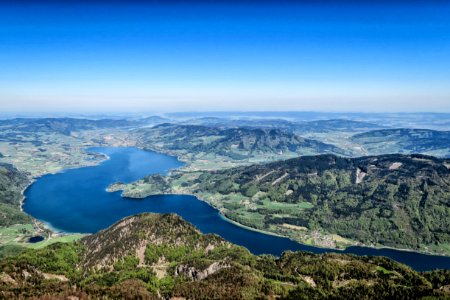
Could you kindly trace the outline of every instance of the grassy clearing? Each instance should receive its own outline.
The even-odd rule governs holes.
[[[27,247],[34,249],[39,249],[58,242],[67,243],[75,241],[80,239],[86,235],[80,234],[69,234],[71,235],[66,235],[54,237],[51,237],[41,242],[35,243],[28,243],[23,245]]]
[[[34,230],[34,228],[32,224],[16,224],[18,225],[14,225],[6,227],[0,227],[0,245],[14,244],[18,244],[25,239],[33,234]]]
[[[384,267],[380,266],[376,266],[376,269],[377,271],[382,273],[386,275],[394,274],[394,272],[386,269]]]
[[[35,249],[39,249],[47,246],[54,243],[61,242],[65,243],[74,241],[79,239],[83,237],[83,234],[73,234],[67,235],[53,236],[47,237],[47,233],[42,233],[36,232],[36,228],[31,224],[19,224],[6,227],[0,227],[0,246],[18,246]],[[28,240],[31,237],[42,234],[45,238],[43,241],[35,243],[29,243]]]
[[[291,212],[296,210],[297,209],[308,209],[313,207],[313,205],[312,204],[308,202],[292,203],[281,202],[271,201],[267,199],[262,201],[263,204],[262,207],[272,210],[284,210],[289,211]]]
[[[450,253],[450,244],[446,243],[441,243],[437,245],[429,245],[431,246],[422,245],[422,249],[424,249],[427,251],[442,253]]]

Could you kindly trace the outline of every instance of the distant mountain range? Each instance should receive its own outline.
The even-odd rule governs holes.
[[[183,121],[196,118],[204,118],[243,119],[247,120],[254,119],[266,120],[275,119],[281,119],[293,122],[305,122],[321,120],[331,120],[338,119],[367,122],[393,128],[425,128],[439,130],[450,130],[449,123],[450,113],[370,113],[320,112],[288,111],[280,111],[272,112],[269,111],[265,112],[190,112],[170,113],[164,114],[169,118],[179,119]]]
[[[183,124],[223,127],[239,127],[262,128],[282,129],[286,131],[295,131],[300,133],[311,132],[330,132],[334,131],[349,132],[360,132],[377,129],[388,128],[385,126],[367,122],[358,121],[343,119],[338,119],[318,120],[306,122],[300,121],[291,121],[283,119],[267,118],[246,118],[232,119],[213,117],[204,117],[202,118],[192,119],[183,121]]]
[[[75,131],[113,128],[123,128],[159,124],[168,120],[161,117],[154,116],[146,118],[133,120],[123,119],[105,119],[61,118],[23,118],[0,120],[0,130],[10,130],[33,133],[43,133],[54,132],[69,135]]]
[[[319,120],[304,122],[270,118],[263,119],[259,118],[239,119],[212,117],[185,120],[182,125],[177,122],[168,123],[169,119],[158,116],[152,116],[147,118],[131,119],[88,119],[66,118],[24,118],[0,120],[0,141],[11,142],[19,142],[24,141],[23,137],[29,136],[28,141],[34,141],[37,145],[41,142],[35,134],[55,133],[65,135],[70,135],[75,132],[104,129],[119,129],[132,130],[141,141],[141,146],[145,146],[143,142],[162,145],[166,148],[172,150],[201,152],[206,151],[235,160],[249,159],[260,153],[288,153],[292,156],[331,153],[346,156],[359,155],[363,153],[374,155],[392,153],[420,153],[444,157],[450,156],[450,131],[439,131],[427,129],[387,129],[388,125],[344,119],[337,119]],[[338,134],[347,133],[355,133],[350,139],[352,145],[340,144],[338,138],[331,136],[334,132]],[[351,148],[360,145],[362,148],[361,152]]]
[[[374,154],[399,153],[426,153],[446,157],[450,157],[450,131],[440,131],[425,129],[385,129],[383,130],[376,130],[357,134],[352,137],[352,141],[362,145],[369,153]]]
[[[335,146],[321,142],[316,140],[303,138],[297,135],[278,129],[246,128],[221,128],[213,126],[187,125],[167,124],[158,125],[150,128],[136,130],[132,133],[136,138],[140,146],[173,151],[181,151],[193,154],[203,153],[219,155],[235,160],[247,159],[262,154],[278,154],[289,153],[292,155],[302,155],[324,153],[334,153],[347,156],[348,152]]]
[[[287,121],[289,120],[270,118],[265,119],[241,118],[236,119],[234,118],[205,117],[197,118],[174,122],[181,125],[198,125],[205,126],[226,128],[233,127],[238,128],[238,127],[270,129],[271,128],[281,129],[285,130],[292,131],[296,124],[295,122]]]
[[[450,272],[445,270],[419,273],[403,265],[382,257],[357,257],[353,255],[298,253],[286,252],[280,257],[251,255],[246,249],[232,244],[215,235],[203,235],[195,227],[173,214],[160,215],[147,213],[129,217],[96,234],[85,237],[81,241],[63,244],[59,243],[37,250],[29,250],[0,262],[0,297],[7,299],[21,299],[29,297],[48,299],[97,299],[271,299],[384,299],[388,298],[399,299],[419,298],[430,296],[445,298],[449,296]]]

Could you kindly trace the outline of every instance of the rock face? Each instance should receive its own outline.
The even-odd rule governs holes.
[[[286,253],[279,257],[251,255],[246,249],[233,245],[217,236],[201,234],[195,227],[173,214],[162,215],[145,213],[123,219],[105,230],[87,237],[76,243],[54,244],[39,250],[29,250],[17,256],[0,261],[0,299],[22,299],[31,297],[46,299],[275,299],[381,299],[385,298],[406,299],[434,296],[444,298],[449,297],[450,271],[437,271],[425,273],[418,273],[405,266],[382,257],[358,257],[338,254]]]
[[[221,270],[221,269],[230,267],[230,265],[224,262],[214,262],[205,269],[203,270],[198,270],[194,267],[186,265],[180,265],[176,267],[175,271],[175,275],[178,276],[183,276],[189,278],[193,280],[202,280],[211,275]]]

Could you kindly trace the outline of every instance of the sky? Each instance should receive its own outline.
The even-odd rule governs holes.
[[[0,110],[13,112],[52,111],[125,111],[214,111],[229,110],[405,112],[450,112],[450,1],[249,1],[151,1],[95,1],[38,1],[0,2]]]

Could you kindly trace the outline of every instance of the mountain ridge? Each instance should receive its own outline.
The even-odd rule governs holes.
[[[450,279],[448,271],[416,272],[405,266],[383,257],[362,257],[340,254],[315,254],[304,252],[286,252],[278,258],[266,255],[256,256],[249,253],[246,249],[232,244],[214,235],[203,235],[194,227],[176,215],[144,213],[122,219],[107,229],[72,243],[58,243],[39,250],[28,250],[16,256],[0,261],[0,298],[19,299],[30,297],[47,298],[64,298],[68,297],[114,299],[120,298],[133,299],[212,299],[274,299],[358,299],[362,297],[376,299],[391,297],[402,299],[430,297],[444,298],[449,295]],[[147,233],[156,238],[149,241]],[[88,257],[93,252],[95,259]]]
[[[324,143],[313,139],[303,138],[295,134],[278,129],[268,128],[249,128],[245,127],[229,128],[221,128],[212,126],[196,125],[184,125],[165,123],[153,127],[135,130],[131,133],[137,141],[137,146],[147,149],[172,153],[184,157],[189,161],[198,161],[202,160],[215,161],[224,160],[230,162],[241,163],[255,161],[271,160],[308,154],[327,153],[336,153],[342,155],[348,155],[347,151],[333,145]]]

